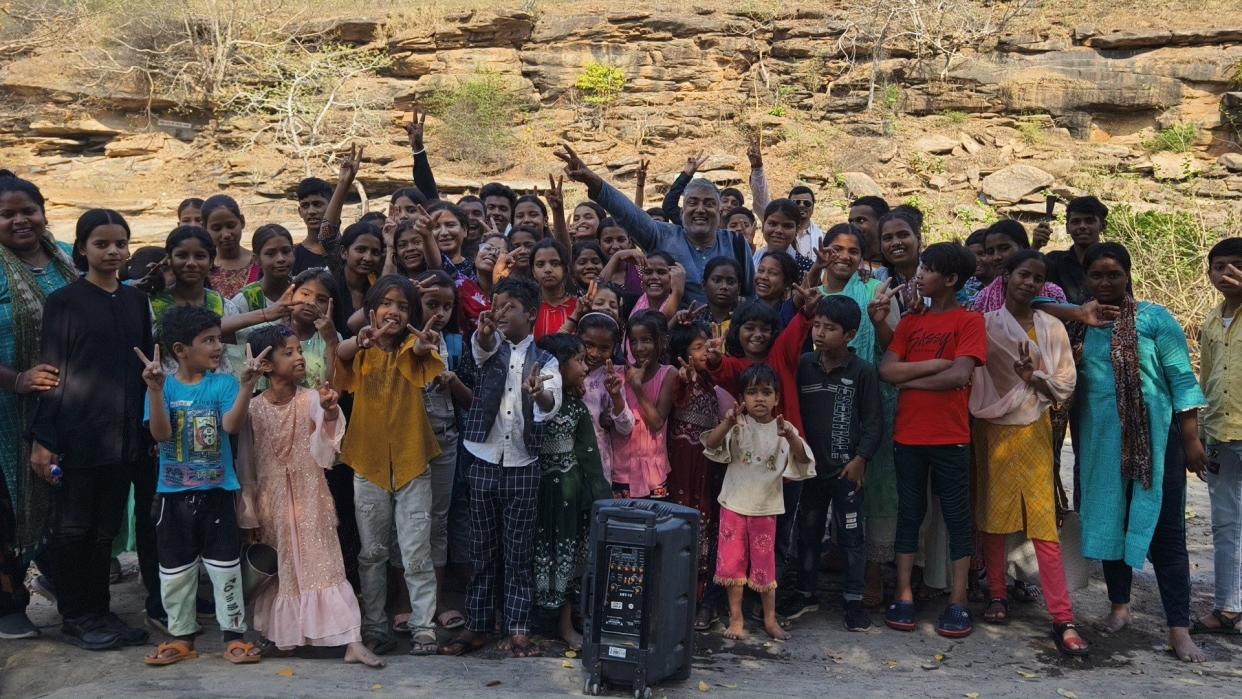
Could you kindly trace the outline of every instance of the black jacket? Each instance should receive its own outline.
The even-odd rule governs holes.
[[[808,352],[801,356],[797,371],[797,383],[800,396],[800,407],[806,438],[815,459],[818,476],[834,476],[839,474],[844,464],[858,455],[870,462],[878,449],[883,427],[883,413],[880,392],[880,382],[875,368],[853,354],[852,349],[849,359],[844,365],[827,372],[823,369],[818,352]]]

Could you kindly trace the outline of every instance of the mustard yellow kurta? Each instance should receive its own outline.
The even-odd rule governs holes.
[[[396,352],[388,352],[376,347],[359,351],[351,362],[337,361],[334,382],[341,391],[356,395],[340,461],[347,464],[360,476],[382,488],[395,492],[425,472],[430,461],[442,453],[424,406],[423,390],[434,378],[445,371],[444,363],[435,351],[422,358],[413,354],[415,338],[410,336]]]
[[[976,522],[979,529],[986,533],[1005,534],[1023,531],[1033,540],[1058,541],[1053,475],[1052,428],[1050,414],[1046,412],[1035,423],[1019,426],[1001,425],[978,419],[974,424],[978,481],[976,491]]]

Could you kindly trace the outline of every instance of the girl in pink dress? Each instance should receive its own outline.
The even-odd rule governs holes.
[[[659,360],[664,355],[668,318],[658,311],[649,310],[636,313],[629,320],[629,339],[634,365],[625,371],[625,398],[635,417],[633,429],[629,436],[613,436],[612,482],[614,496],[620,498],[645,498],[662,499],[668,496],[667,480],[670,470],[666,441],[668,420],[677,386],[676,373],[671,366],[661,364]]]
[[[271,325],[255,331],[249,339],[250,348],[272,349],[262,366],[272,385],[250,403],[248,431],[242,438],[251,442],[250,459],[239,459],[238,474],[242,484],[242,503],[237,514],[241,527],[251,529],[254,539],[275,547],[278,557],[277,583],[262,590],[254,601],[254,628],[282,652],[301,646],[346,646],[345,662],[381,667],[385,664],[361,643],[361,613],[352,588],[346,579],[336,531],[335,510],[324,472],[334,465],[346,424],[337,404],[338,394],[325,383],[317,391],[299,386],[307,368],[299,339],[284,325]]]

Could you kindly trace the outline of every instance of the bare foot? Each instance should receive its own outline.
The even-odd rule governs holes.
[[[1207,657],[1194,642],[1190,636],[1188,627],[1170,627],[1168,637],[1168,641],[1174,652],[1179,659],[1185,662],[1197,663],[1206,661]]]
[[[1102,631],[1109,633],[1116,633],[1128,626],[1131,620],[1131,612],[1128,604],[1122,605],[1113,605],[1109,614],[1103,619],[1096,624]]]
[[[538,657],[542,656],[542,651],[529,637],[525,635],[516,634],[501,641],[498,645],[502,650],[508,650],[514,658],[525,658]]]
[[[730,619],[730,622],[723,635],[727,638],[737,640],[744,640],[747,635],[744,628],[744,621],[740,617],[735,619]]]
[[[366,646],[359,642],[354,642],[347,645],[344,662],[348,664],[363,664],[369,667],[376,668],[380,668],[385,667],[385,662],[373,653]]]
[[[561,627],[559,631],[560,636],[566,643],[571,651],[580,651],[582,648],[583,636],[571,625]]]
[[[764,627],[766,632],[775,640],[784,642],[793,636],[781,626],[775,617],[765,620]]]

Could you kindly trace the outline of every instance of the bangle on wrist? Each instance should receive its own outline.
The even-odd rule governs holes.
[[[426,149],[425,145],[413,150],[412,155],[416,156],[420,154],[426,154]]]

